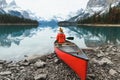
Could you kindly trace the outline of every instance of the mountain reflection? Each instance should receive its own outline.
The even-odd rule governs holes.
[[[94,46],[98,46],[109,43],[117,44],[115,45],[119,44],[120,38],[120,28],[118,27],[83,27],[77,26],[79,27],[72,26],[70,27],[66,27],[73,31],[77,33],[76,36],[80,38],[84,38],[85,43],[88,47],[91,46],[89,47]]]
[[[109,43],[112,43],[118,45],[116,44],[120,44],[119,41],[120,43],[120,28],[118,27],[88,27],[74,26],[70,26],[68,27],[64,27],[69,29],[67,33],[69,35],[74,36],[74,34],[76,38],[84,39],[84,42],[87,47],[94,47],[102,45]],[[0,46],[3,47],[11,47],[12,44],[20,45],[20,42],[26,37],[30,37],[30,38],[35,34],[39,34],[37,33],[42,32],[41,35],[42,36],[43,34],[43,36],[47,35],[48,33],[48,31],[53,32],[54,32],[54,34],[58,33],[56,31],[58,27],[59,26],[53,26],[47,27],[49,26],[44,26],[40,25],[38,28],[34,28],[37,26],[0,26]],[[49,34],[49,36],[54,36],[51,34]],[[75,33],[70,33],[72,31]],[[47,31],[47,34],[46,33]]]
[[[0,26],[0,46],[5,47],[10,47],[13,42],[14,44],[19,45],[21,40],[25,39],[23,38],[25,37],[29,37],[33,35],[32,33],[31,35],[31,30],[35,27],[37,26]]]

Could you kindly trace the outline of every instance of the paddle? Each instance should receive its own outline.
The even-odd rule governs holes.
[[[66,37],[66,39],[70,40],[74,40],[74,37]],[[52,37],[50,38],[54,38],[56,37]]]
[[[70,40],[74,40],[74,37],[67,37],[66,39]]]

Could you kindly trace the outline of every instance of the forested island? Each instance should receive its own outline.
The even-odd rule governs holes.
[[[119,5],[114,7],[112,7],[110,6],[108,13],[100,14],[102,12],[96,13],[95,14],[91,16],[81,20],[76,23],[81,24],[111,24],[115,25],[116,23],[116,25],[120,24],[120,2]]]
[[[27,19],[23,17],[21,18],[16,16],[12,16],[8,14],[0,14],[0,25],[38,25],[38,22],[35,20]]]

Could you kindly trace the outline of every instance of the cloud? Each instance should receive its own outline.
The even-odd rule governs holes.
[[[54,15],[58,15],[56,16],[63,15],[67,15],[71,12],[75,12],[80,9],[83,8],[85,8],[88,1],[89,0],[15,0],[18,5],[24,9],[28,9],[32,11],[33,12],[34,12],[38,15],[42,17],[50,17]]]

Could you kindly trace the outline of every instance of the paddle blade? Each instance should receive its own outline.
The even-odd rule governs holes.
[[[74,40],[74,37],[67,37],[66,39],[70,40]]]

